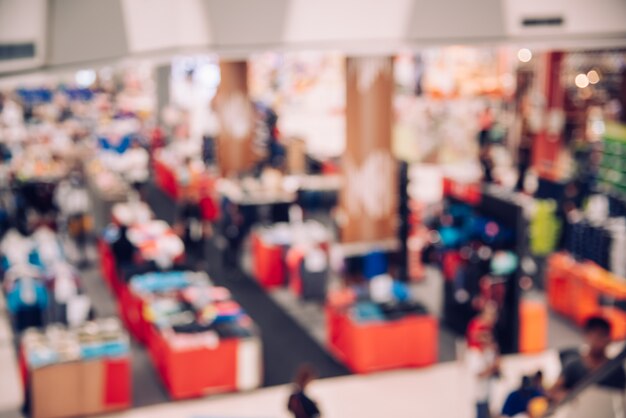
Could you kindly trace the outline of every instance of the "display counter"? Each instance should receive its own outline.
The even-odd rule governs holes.
[[[174,163],[161,156],[161,152],[157,152],[153,160],[153,166],[156,185],[167,194],[171,198],[176,201],[181,199],[185,196],[194,195],[198,197],[203,219],[210,221],[215,221],[219,216],[219,207],[217,203],[216,183],[216,179],[204,170],[190,173],[188,181],[182,182],[173,164]]]
[[[438,356],[438,321],[434,316],[423,313],[411,313],[395,319],[380,317],[371,311],[367,314],[368,318],[361,320],[355,315],[356,301],[350,291],[330,293],[326,306],[327,326],[327,344],[332,353],[355,373],[364,373],[410,367],[420,367],[436,364]]]
[[[612,339],[617,340],[626,339],[626,279],[614,275],[606,270],[591,262],[579,262],[566,253],[558,253],[549,257],[546,275],[546,284],[549,306],[556,312],[572,320],[581,327],[589,317],[596,315],[604,316],[612,325]]]
[[[92,415],[122,410],[131,407],[131,370],[129,341],[116,319],[107,319],[89,323],[77,329],[70,330],[56,326],[50,326],[43,332],[31,330],[22,337],[20,360],[32,418],[59,418]]]
[[[182,399],[202,396],[206,394],[248,390],[259,387],[262,379],[262,351],[261,342],[254,324],[237,303],[233,301],[227,289],[213,286],[205,273],[186,271],[156,272],[133,276],[121,294],[120,302],[129,329],[137,339],[147,346],[152,361],[164,385],[173,399]]]
[[[323,299],[325,291],[328,273],[328,253],[330,238],[330,233],[326,227],[316,221],[310,221],[303,223],[295,224],[279,223],[269,227],[260,227],[255,229],[251,236],[251,244],[253,264],[253,275],[264,288],[269,289],[284,285],[288,278],[292,288],[299,296]],[[289,264],[288,255],[292,249],[294,253]],[[322,273],[317,275],[305,273]]]

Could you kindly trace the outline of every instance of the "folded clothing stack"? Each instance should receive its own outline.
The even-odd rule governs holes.
[[[21,343],[27,367],[31,369],[62,363],[100,358],[112,358],[128,356],[130,349],[129,338],[118,320],[113,318],[108,318],[86,323],[80,327],[71,329],[57,324],[49,326],[42,330],[30,328],[23,334]]]
[[[132,277],[130,281],[131,291],[144,301],[143,315],[145,320],[155,325],[158,329],[171,338],[176,338],[185,333],[188,337],[192,334],[199,335],[204,338],[208,332],[219,338],[245,338],[255,335],[254,326],[252,321],[238,303],[233,300],[229,291],[225,288],[212,285],[210,280],[206,273],[201,272],[181,271],[183,272],[155,272]]]

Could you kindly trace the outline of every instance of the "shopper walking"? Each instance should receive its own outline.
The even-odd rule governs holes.
[[[304,365],[299,368],[294,381],[293,391],[289,398],[287,407],[288,411],[292,413],[295,418],[311,418],[320,417],[321,414],[316,403],[306,395],[305,391],[310,382],[314,380],[316,376],[314,369],[308,365]]]
[[[184,203],[181,205],[179,213],[179,222],[183,235],[183,242],[188,253],[192,256],[195,263],[201,262],[204,258],[205,227],[199,199],[196,193],[190,193],[185,199]]]
[[[476,408],[476,418],[490,418],[490,396],[492,381],[499,376],[500,372],[499,350],[494,337],[494,329],[497,319],[497,305],[490,301],[485,306],[479,316],[471,321],[468,327],[467,335],[468,349],[466,356],[467,365],[473,381],[473,385]]]

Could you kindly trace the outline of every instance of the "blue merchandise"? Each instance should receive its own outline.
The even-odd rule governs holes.
[[[410,296],[408,287],[405,283],[395,280],[393,282],[393,287],[392,289],[394,297],[397,301],[402,302],[408,301]]]
[[[388,263],[386,254],[381,251],[373,251],[365,256],[363,262],[363,273],[366,278],[370,279],[374,277],[379,275],[386,274],[388,270]]]
[[[371,302],[357,302],[351,309],[351,314],[354,320],[358,322],[363,322],[384,321],[385,319],[384,313],[382,311],[379,306]]]

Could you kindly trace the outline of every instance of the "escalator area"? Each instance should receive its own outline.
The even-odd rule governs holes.
[[[614,377],[626,366],[626,344],[618,348],[618,353],[603,365],[592,372],[576,383],[560,401],[550,405],[545,414],[539,416],[547,418],[626,418],[626,390],[620,389],[610,382],[615,381]],[[563,365],[571,352],[562,352],[560,356]]]

